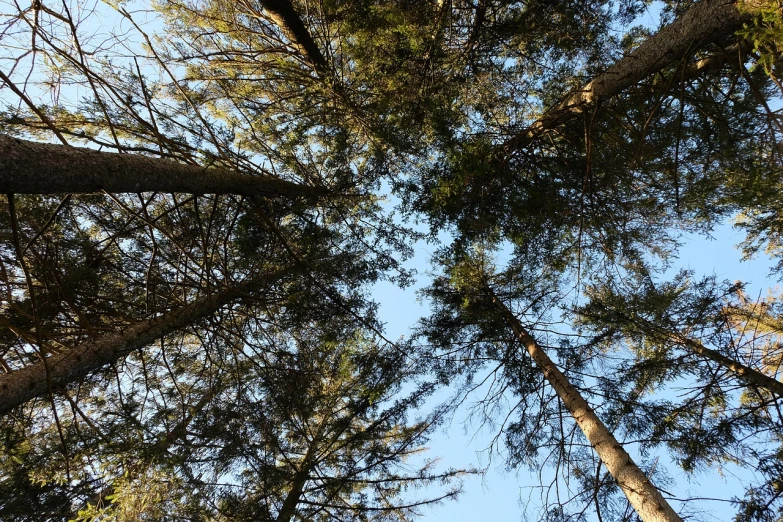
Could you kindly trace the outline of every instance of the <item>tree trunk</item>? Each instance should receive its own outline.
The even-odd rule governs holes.
[[[566,99],[547,111],[534,123],[507,141],[502,148],[502,153],[508,155],[526,146],[541,133],[557,126],[602,101],[609,99],[648,76],[692,54],[701,47],[734,32],[752,17],[752,9],[765,4],[764,0],[702,0],[693,6],[683,15],[641,44],[637,49],[614,64],[581,89],[568,95]]]
[[[682,344],[689,348],[696,353],[704,357],[717,363],[730,371],[746,382],[766,389],[773,393],[779,397],[783,398],[783,383],[757,370],[755,370],[735,360],[724,355],[717,351],[706,347],[701,342],[676,334],[671,337],[674,341]]]
[[[291,487],[277,516],[276,522],[290,522],[296,512],[296,508],[299,503],[304,490],[306,483],[309,478],[309,471],[303,462],[303,467],[295,473]]]
[[[36,397],[40,397],[78,380],[125,357],[135,350],[142,348],[163,337],[214,313],[220,308],[245,296],[257,288],[273,284],[289,273],[291,269],[283,269],[271,274],[257,277],[246,283],[201,298],[188,305],[155,318],[132,325],[121,332],[103,336],[94,341],[85,343],[65,352],[49,356],[42,360],[10,373],[0,374],[0,415],[6,414],[14,408]]]
[[[182,420],[171,429],[165,435],[155,446],[155,452],[160,453],[167,452],[170,447],[176,442],[186,437],[188,432],[188,428],[196,416],[201,413],[208,404],[221,392],[223,387],[217,382],[209,387],[196,404],[188,408]]]
[[[297,507],[301,501],[305,486],[310,477],[311,472],[316,462],[316,455],[319,449],[322,436],[327,423],[327,418],[323,417],[319,423],[318,429],[309,444],[308,449],[298,469],[295,474],[290,488],[276,519],[276,522],[290,522],[295,514]]]
[[[331,76],[328,72],[328,63],[301,18],[294,8],[290,0],[259,0],[259,2],[267,12],[268,16],[283,32],[300,53],[311,62],[316,72],[322,80],[328,80]]]
[[[612,434],[597,416],[591,407],[557,367],[531,335],[525,330],[519,320],[491,290],[487,288],[494,308],[501,314],[556,392],[604,464],[616,481],[643,522],[683,522]]]
[[[642,328],[648,335],[679,344],[699,355],[716,363],[738,376],[742,380],[750,384],[766,389],[779,397],[783,398],[783,383],[730,357],[724,355],[718,351],[705,346],[699,341],[676,332],[669,331],[663,328],[658,327],[646,320],[639,318],[629,318],[628,320],[634,322]]]
[[[612,308],[612,313],[616,314],[624,320],[634,325],[644,334],[664,342],[671,342],[676,343],[697,354],[718,364],[733,373],[740,379],[750,384],[764,388],[776,395],[783,398],[783,383],[734,359],[727,356],[716,350],[707,347],[699,341],[681,334],[673,327],[669,330],[637,315],[627,314]]]
[[[153,449],[153,454],[161,454],[167,451],[173,444],[187,435],[187,429],[195,416],[202,411],[213,398],[218,394],[221,389],[218,384],[209,388],[196,405],[189,408],[184,418],[157,443]],[[88,509],[91,506],[102,508],[108,506],[114,502],[107,498],[115,494],[114,482],[109,482],[86,501],[80,504],[79,507],[74,507],[71,512],[72,519],[77,519],[80,511]],[[131,464],[135,467],[148,465],[150,462],[140,461],[135,461]]]
[[[91,149],[41,143],[14,138],[0,134],[0,193],[23,194],[89,193],[105,191],[111,193],[157,192],[203,194],[233,194],[245,196],[323,197],[329,195],[325,189],[299,185],[266,175],[248,175],[222,168],[208,168],[180,163],[166,159],[154,158],[137,154],[121,154],[95,151]]]

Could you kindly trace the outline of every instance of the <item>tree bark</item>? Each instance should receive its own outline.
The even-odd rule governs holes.
[[[783,398],[783,383],[763,373],[726,356],[715,350],[706,347],[700,342],[690,338],[675,334],[671,338],[676,342],[682,344],[703,357],[713,361],[730,371],[746,382],[766,389],[773,393],[779,397]]]
[[[283,32],[300,53],[311,62],[316,72],[323,81],[330,78],[327,61],[299,15],[294,8],[290,0],[259,0],[259,2],[267,12],[268,16]]]
[[[233,194],[247,196],[324,197],[329,193],[323,188],[299,185],[266,175],[248,175],[222,168],[209,168],[179,163],[171,160],[132,154],[121,154],[95,151],[91,149],[33,142],[0,134],[0,193],[27,194],[90,193],[105,191],[111,193],[155,192],[205,194]]]
[[[49,356],[42,360],[10,373],[0,374],[0,416],[30,400],[77,381],[91,373],[109,365],[163,337],[214,313],[220,308],[245,296],[257,288],[273,284],[289,273],[291,269],[282,269],[276,272],[257,277],[243,284],[201,298],[188,305],[155,318],[132,325],[121,332],[103,336],[91,342],[84,343],[65,352]]]
[[[751,19],[754,8],[764,5],[765,0],[703,0],[693,6],[683,15],[641,44],[637,49],[614,64],[578,91],[573,92],[557,105],[549,109],[534,123],[504,143],[502,153],[506,156],[527,145],[543,132],[554,128],[565,121],[582,113],[596,104],[611,98],[634,84],[693,53],[700,48],[738,30],[743,23]]]
[[[659,327],[640,317],[630,317],[624,314],[623,315],[627,320],[640,326],[647,334],[662,340],[676,343],[697,354],[718,364],[736,375],[742,380],[753,385],[764,388],[783,399],[783,383],[732,358],[726,356],[716,350],[706,347],[699,341],[676,332]]]
[[[691,351],[718,364],[733,373],[740,379],[750,384],[766,389],[779,397],[783,397],[783,382],[775,379],[734,359],[727,356],[716,350],[707,347],[699,341],[680,333],[673,327],[669,329],[661,327],[646,319],[637,315],[623,312],[612,308],[611,313],[620,316],[622,320],[634,325],[644,334],[661,341],[679,344],[687,351]]]
[[[612,475],[643,522],[683,522],[657,489],[598,417],[590,406],[577,390],[560,371],[537,342],[524,328],[519,320],[492,291],[487,287],[492,304],[503,317],[518,339],[525,347],[527,351],[568,410],[603,463]]]
[[[276,522],[290,522],[296,512],[296,508],[300,501],[306,484],[309,477],[309,470],[306,466],[307,462],[303,462],[302,468],[295,473],[291,487],[277,516]]]

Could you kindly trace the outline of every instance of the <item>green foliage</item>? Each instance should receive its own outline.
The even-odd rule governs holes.
[[[763,3],[741,4],[741,9],[748,11],[754,15],[751,23],[745,25],[737,34],[741,37],[752,43],[754,52],[759,56],[755,66],[761,66],[767,74],[773,74],[783,52],[783,5],[777,0],[771,0]]]

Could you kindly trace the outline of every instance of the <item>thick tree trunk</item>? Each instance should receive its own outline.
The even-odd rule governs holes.
[[[548,110],[534,123],[503,144],[502,153],[506,155],[526,146],[541,133],[556,127],[565,121],[614,96],[648,76],[692,54],[701,47],[734,32],[750,19],[753,9],[764,4],[764,0],[702,0],[689,9],[686,13],[643,43],[634,51],[611,66],[580,90],[572,93],[556,106]]]
[[[501,314],[556,392],[599,457],[616,481],[643,522],[683,522],[680,518],[599,418],[579,392],[560,371],[537,342],[525,329],[513,313],[488,288],[493,306]]]
[[[153,158],[136,154],[121,154],[95,151],[91,149],[41,143],[14,138],[0,134],[0,193],[23,194],[89,193],[105,191],[111,193],[157,192],[203,194],[233,194],[245,196],[323,197],[328,195],[327,191],[321,188],[298,185],[266,175],[247,175],[226,169],[202,167],[180,163],[167,159]]]
[[[50,390],[55,391],[123,358],[135,350],[142,348],[159,339],[214,313],[220,308],[245,296],[257,288],[271,285],[289,273],[288,268],[255,278],[248,282],[201,298],[188,305],[155,318],[135,324],[118,333],[110,334],[91,342],[87,342],[65,352],[49,356],[45,360],[34,363],[13,372],[0,375],[0,415],[6,414],[14,408],[34,398],[46,395]]]

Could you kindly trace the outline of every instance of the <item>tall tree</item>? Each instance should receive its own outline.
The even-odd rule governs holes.
[[[689,272],[682,272],[674,281],[657,282],[649,275],[637,279],[633,291],[608,280],[590,290],[590,301],[579,309],[584,326],[600,336],[606,348],[614,351],[629,350],[633,355],[615,370],[618,377],[633,393],[619,392],[620,386],[607,386],[607,395],[622,397],[614,411],[631,410],[648,421],[632,423],[635,437],[652,446],[666,444],[684,468],[691,471],[731,461],[752,471],[757,480],[746,484],[746,496],[733,498],[740,507],[738,520],[771,520],[783,509],[776,493],[780,472],[780,383],[779,362],[780,312],[777,298],[750,299],[739,284],[715,281],[715,276],[696,281]],[[656,397],[655,389],[669,381],[690,379],[698,384],[683,390],[677,397]]]
[[[121,387],[99,385],[62,404],[61,419],[72,455],[46,451],[41,442],[56,435],[53,427],[23,430],[8,418],[6,449],[22,449],[10,435],[37,442],[4,466],[2,487],[19,495],[27,487],[32,502],[24,507],[15,502],[0,503],[0,513],[6,516],[41,516],[35,494],[45,497],[46,487],[61,491],[59,511],[86,521],[106,516],[122,520],[168,517],[227,520],[296,520],[301,519],[404,520],[423,506],[456,496],[458,487],[414,496],[407,493],[428,485],[447,485],[463,473],[457,470],[435,471],[433,462],[411,463],[440,419],[437,411],[413,423],[407,419],[433,388],[427,385],[401,397],[397,392],[418,370],[408,351],[382,349],[359,333],[341,340],[312,323],[296,333],[280,324],[278,331],[246,331],[247,338],[229,341],[218,336],[198,342],[185,342],[176,350],[148,354],[120,371]],[[70,470],[72,481],[58,484],[58,476],[68,474],[68,459],[89,459],[91,467]],[[37,491],[28,477],[36,477]]]
[[[453,367],[445,366],[446,373],[459,374],[472,366],[497,365],[499,376],[508,382],[507,386],[520,396],[540,386],[539,374],[552,389],[599,458],[642,520],[681,520],[656,487],[634,461],[578,390],[552,360],[542,346],[499,296],[500,292],[517,293],[503,284],[496,292],[494,279],[503,277],[487,272],[492,268],[487,263],[486,252],[479,252],[479,257],[460,259],[450,266],[446,275],[438,279],[430,290],[438,308],[423,330],[429,340],[452,359],[466,361]],[[519,404],[521,437],[541,437],[536,433],[549,423],[564,423],[562,418],[549,419],[546,402],[542,400],[536,404]],[[546,295],[558,292],[556,280],[541,282],[550,288],[541,288],[542,295],[537,299],[543,301]],[[497,328],[512,332],[507,346],[502,346],[504,336]],[[518,348],[524,349],[530,357],[529,361],[521,360]],[[573,354],[571,362],[579,366],[580,354]],[[523,296],[539,285],[532,282]],[[539,450],[534,446],[527,451],[534,454]],[[596,504],[599,515],[602,507]],[[536,395],[546,395],[540,390]]]
[[[706,0],[697,3],[655,35],[643,41],[638,47],[603,71],[583,87],[567,95],[565,99],[547,110],[537,121],[504,143],[503,151],[507,154],[535,139],[539,134],[555,128],[567,119],[575,117],[602,102],[637,84],[643,79],[675,63],[685,61],[701,47],[737,32],[744,22],[750,21],[759,9],[771,5],[761,1],[745,1]]]
[[[312,197],[325,196],[328,192],[322,188],[302,186],[279,179],[267,173],[253,176],[224,169],[209,169],[195,165],[182,164],[166,159],[153,159],[142,155],[102,153],[89,149],[37,143],[0,135],[0,149],[2,177],[0,181],[0,191],[6,194],[94,193],[103,191],[111,193],[154,192],[205,194],[232,194],[250,197],[267,196]]]

